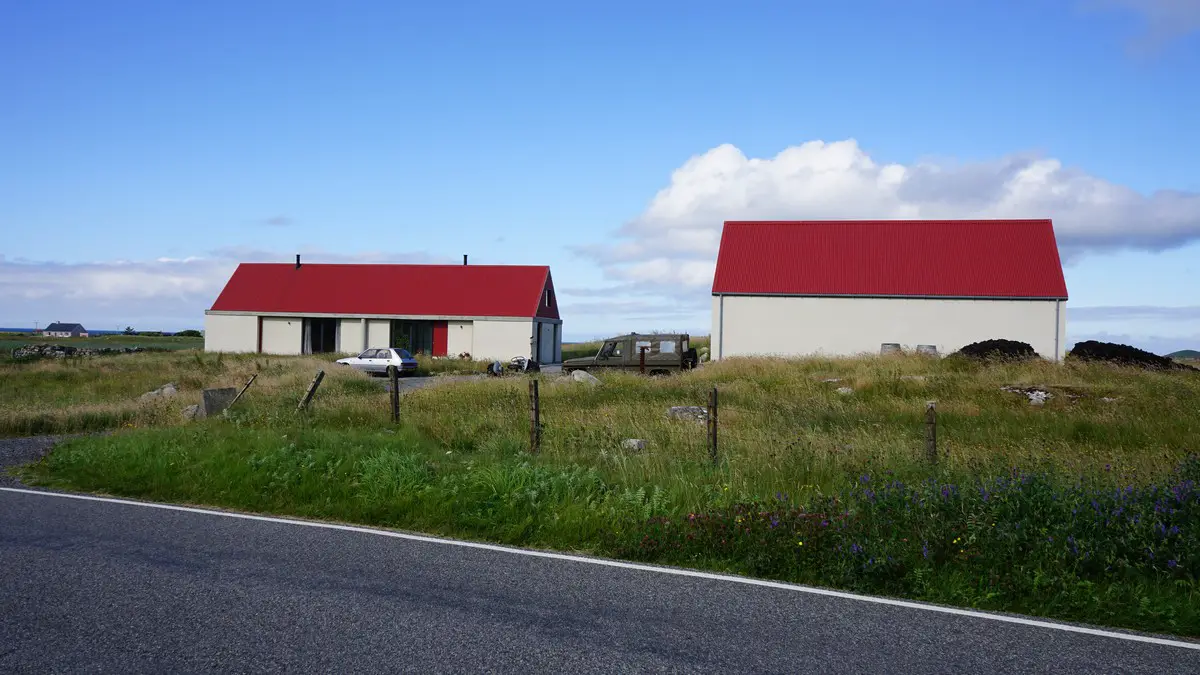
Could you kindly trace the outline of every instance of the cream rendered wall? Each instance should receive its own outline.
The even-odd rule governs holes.
[[[302,353],[303,321],[301,317],[263,317],[262,332],[262,352],[270,354],[290,355]]]
[[[506,361],[516,356],[531,357],[534,320],[475,320],[473,327],[473,347],[470,351],[473,357],[482,359]]]
[[[368,320],[368,331],[367,348],[385,348],[393,346],[389,344],[390,338],[390,320]]]
[[[808,355],[847,356],[864,353],[879,354],[881,343],[899,343],[908,350],[919,344],[933,344],[943,356],[975,341],[998,338],[1027,342],[1044,358],[1059,359],[1065,352],[1065,302],[1038,300],[952,300],[946,299],[713,296],[712,358],[758,355]]]
[[[465,352],[474,355],[474,333],[472,321],[447,321],[447,355],[454,356]]]
[[[365,349],[364,342],[366,325],[363,319],[355,318],[340,319],[338,348],[341,353],[357,355]]]
[[[206,314],[205,318],[204,349],[211,352],[256,352],[258,348],[258,317],[254,315],[238,315]]]

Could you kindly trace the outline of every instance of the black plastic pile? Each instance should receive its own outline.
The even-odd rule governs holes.
[[[1076,343],[1068,356],[1085,361],[1096,361],[1107,362],[1119,365],[1161,370],[1198,370],[1190,366],[1179,363],[1169,358],[1161,356],[1127,345],[1090,340]]]
[[[1027,360],[1037,358],[1037,354],[1031,345],[1023,342],[1003,339],[991,339],[970,344],[960,349],[957,353],[968,358],[979,359],[1018,360]]]

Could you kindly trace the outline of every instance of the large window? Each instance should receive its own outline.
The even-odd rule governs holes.
[[[304,354],[331,353],[337,351],[338,320],[331,318],[305,318],[303,322],[303,337],[302,350]]]

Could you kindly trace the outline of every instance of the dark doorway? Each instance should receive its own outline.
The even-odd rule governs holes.
[[[432,354],[434,346],[434,322],[418,320],[392,320],[390,334],[390,346],[396,348],[403,348],[414,354]]]
[[[338,320],[330,318],[306,318],[303,325],[303,353],[307,354],[330,353],[337,351],[337,330]]]

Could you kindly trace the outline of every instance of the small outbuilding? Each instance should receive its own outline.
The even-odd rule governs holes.
[[[725,222],[712,290],[712,359],[740,356],[845,356],[880,353],[884,345],[898,345],[903,349],[949,353],[976,341],[998,338],[1027,342],[1042,356],[1056,361],[1064,357],[1067,290],[1051,220],[888,220],[854,221]]]
[[[435,356],[469,354],[474,358],[506,360],[520,355],[545,364],[561,362],[562,327],[549,266],[471,265],[455,265],[389,264],[301,264],[299,255],[295,264],[241,263],[205,316],[205,351],[280,354],[339,353],[356,354],[367,349],[398,347]]]
[[[45,337],[71,338],[76,337],[88,337],[88,332],[80,323],[69,323],[55,322],[46,326],[40,333]]]

